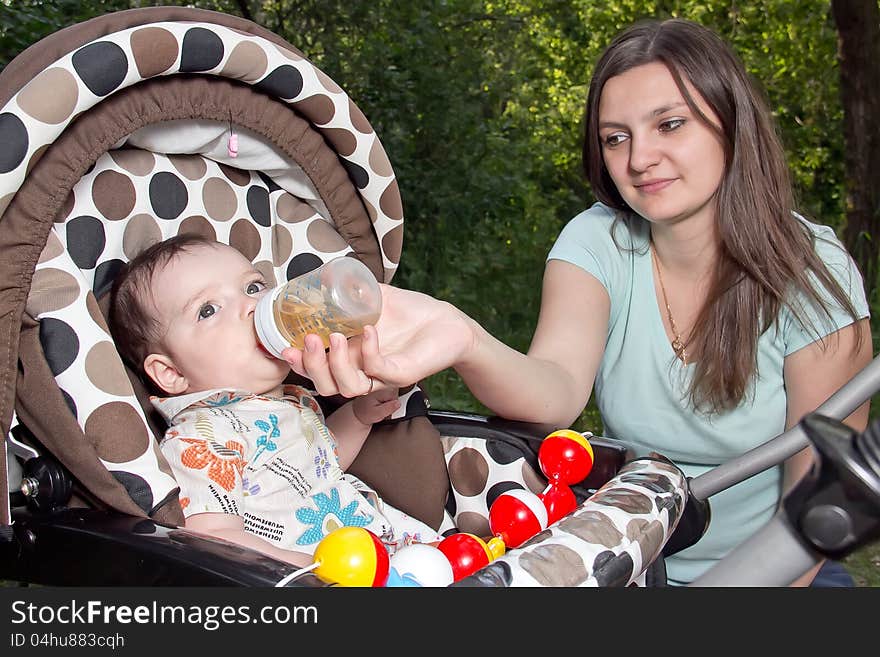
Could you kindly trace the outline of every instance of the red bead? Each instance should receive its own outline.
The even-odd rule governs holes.
[[[530,491],[518,489],[502,493],[493,503],[490,509],[489,516],[490,529],[495,536],[499,536],[504,542],[507,547],[513,548],[517,547],[547,527],[547,510],[540,498]]]

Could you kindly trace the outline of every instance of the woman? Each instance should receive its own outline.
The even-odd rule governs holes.
[[[778,435],[816,407],[871,360],[871,343],[867,304],[859,271],[831,230],[795,215],[789,175],[768,107],[732,50],[715,33],[694,23],[675,19],[635,24],[617,37],[597,62],[587,100],[583,151],[586,176],[599,202],[567,223],[550,252],[545,269],[539,321],[527,355],[507,347],[454,307],[419,294],[384,286],[382,319],[357,345],[336,336],[328,355],[310,338],[306,352],[285,352],[294,370],[311,378],[321,394],[363,395],[376,379],[391,385],[406,385],[451,365],[479,400],[500,416],[567,427],[581,414],[594,387],[606,435],[629,442],[637,452],[657,451],[676,461],[689,477],[698,475]],[[782,495],[808,469],[813,456],[808,448],[784,463],[712,497],[711,527],[697,544],[666,560],[670,584],[689,583],[770,519]],[[855,429],[866,428],[867,404],[847,419]],[[814,571],[795,583],[808,584]]]

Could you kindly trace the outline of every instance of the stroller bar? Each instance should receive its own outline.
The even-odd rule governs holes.
[[[691,480],[690,485],[690,493],[697,498],[703,500],[749,478],[754,475],[782,462],[810,444],[802,428],[798,424],[762,445]],[[843,420],[880,390],[880,356],[876,356],[871,362],[817,408],[815,412],[834,419]]]

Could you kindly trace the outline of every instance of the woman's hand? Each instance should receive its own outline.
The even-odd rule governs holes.
[[[372,377],[374,387],[405,387],[446,368],[456,366],[475,347],[476,323],[452,305],[421,293],[380,284],[383,297],[382,313],[375,327],[366,326],[363,335],[346,340],[340,333],[330,336],[330,348],[326,352],[319,337],[315,335],[306,336],[305,349],[288,348],[281,353],[295,372],[310,379],[320,395],[340,394],[346,397],[361,396],[370,390]]]

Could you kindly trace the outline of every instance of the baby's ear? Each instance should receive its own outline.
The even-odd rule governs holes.
[[[176,395],[184,393],[188,386],[188,381],[176,367],[171,359],[167,355],[153,353],[147,356],[144,361],[143,368],[148,377],[162,390],[171,395]]]

